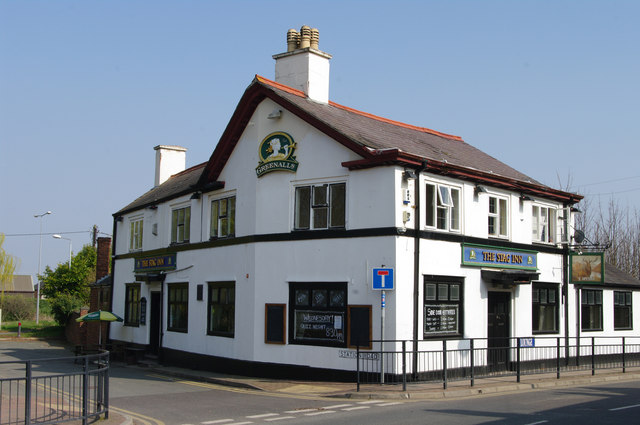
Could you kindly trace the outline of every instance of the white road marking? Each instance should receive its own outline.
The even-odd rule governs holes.
[[[402,404],[402,402],[389,402],[385,403],[378,404],[376,405],[382,407],[386,406],[390,406],[395,405]]]
[[[246,421],[244,422],[233,422],[233,425],[244,425],[250,424],[254,423],[250,421]]]
[[[326,414],[335,413],[337,412],[330,410],[322,410],[324,411],[320,411],[311,413],[306,413],[305,416],[313,416]]]
[[[246,418],[253,419],[270,417],[275,416],[279,416],[279,414],[275,413],[267,413],[265,414],[260,414],[256,415],[246,416]]]
[[[296,419],[296,417],[294,416],[281,416],[279,417],[273,418],[269,418],[265,419],[265,421],[270,421],[268,422],[277,421],[289,419]]]
[[[369,406],[355,406],[357,407],[353,407],[341,409],[344,411],[350,411],[354,410],[367,409],[371,407]]]
[[[218,419],[220,420],[215,420],[203,422],[200,422],[204,425],[221,424],[223,423],[234,422],[234,419]]]
[[[323,408],[328,410],[341,408],[345,407],[349,407],[354,405],[352,404],[338,404],[340,405],[327,406]]]
[[[372,400],[368,401],[358,402],[357,404],[363,405],[370,404],[375,404],[383,402],[383,400]]]
[[[549,422],[546,420],[542,420],[544,421],[533,422],[535,423],[525,424],[528,425],[537,425]]]
[[[295,410],[286,411],[283,413],[289,414],[306,413],[310,412],[314,412],[318,410],[319,409],[313,408],[309,409],[305,409]]]
[[[636,405],[623,406],[623,407],[609,409],[609,411],[615,411],[628,409],[633,408],[640,407],[640,404],[636,404]]]

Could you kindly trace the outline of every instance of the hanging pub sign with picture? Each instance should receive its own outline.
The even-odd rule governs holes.
[[[576,284],[604,284],[604,252],[590,252],[586,253],[576,252],[572,252],[570,255],[570,282]]]

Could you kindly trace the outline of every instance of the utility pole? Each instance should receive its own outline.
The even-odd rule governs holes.
[[[92,245],[94,248],[98,245],[97,244],[98,226],[94,224],[92,230]]]

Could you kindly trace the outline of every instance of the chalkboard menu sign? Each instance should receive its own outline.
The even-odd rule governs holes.
[[[452,305],[439,304],[435,305],[424,305],[424,334],[457,334],[459,331],[459,305]]]
[[[345,316],[344,312],[335,312],[304,310],[295,310],[294,335],[294,339],[298,341],[321,341],[344,342],[344,334]]]

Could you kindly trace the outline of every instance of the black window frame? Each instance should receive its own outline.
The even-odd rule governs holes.
[[[581,297],[581,331],[588,332],[603,331],[603,290],[599,289],[591,289],[583,288],[580,293]],[[599,321],[599,327],[597,323],[592,323],[592,319],[596,317]]]
[[[224,281],[222,282],[208,282],[207,313],[207,335],[231,338],[235,338],[235,325],[236,285],[235,281]],[[220,328],[215,329],[214,317],[216,307],[220,310],[221,314],[220,323],[226,318],[227,325],[225,331]]]
[[[186,333],[188,332],[189,298],[189,283],[171,283],[167,285],[167,331]],[[184,305],[184,317],[180,318],[185,323],[174,323],[174,307],[178,307]],[[176,299],[177,294],[173,294],[179,290],[180,292],[180,299]]]
[[[613,301],[614,305],[614,330],[633,330],[633,292],[629,290],[625,291],[617,290],[614,293],[614,297]],[[625,315],[628,322],[625,326],[619,323],[622,319],[621,315],[623,311],[627,311]]]
[[[536,282],[532,282],[532,334],[558,334],[560,331],[559,317],[560,295],[558,284],[552,283]],[[536,329],[536,324],[540,323],[540,317],[542,313],[543,320],[546,316],[543,313],[546,308],[553,308],[553,313],[554,329]]]
[[[347,282],[289,282],[289,344],[335,347],[346,347],[347,343],[348,317],[348,287]],[[335,328],[332,335],[327,338],[308,336],[301,336],[296,333],[301,331],[296,328],[298,313],[321,316],[329,316],[333,313],[334,317],[341,316],[341,332],[337,332]],[[342,301],[338,302],[334,301],[334,296],[342,296]],[[301,295],[306,292],[306,298],[296,299],[297,295]],[[322,294],[323,300],[317,301],[321,297],[313,298]],[[324,331],[331,332],[331,328]]]
[[[140,323],[140,317],[141,283],[129,283],[125,285],[125,299],[124,326],[139,327]]]
[[[423,339],[427,340],[434,339],[459,338],[464,336],[464,283],[465,279],[463,277],[432,275],[424,275],[423,280],[423,309],[422,313],[423,325],[422,327]],[[428,332],[427,327],[432,320],[427,320],[427,315],[434,317],[441,316],[436,312],[451,311],[450,307],[455,307],[457,310],[457,331],[436,331]],[[453,296],[454,292],[452,288],[457,288],[457,297]]]
[[[346,182],[338,182],[334,183],[325,183],[300,186],[295,186],[294,217],[294,230],[311,230],[344,229],[346,226]],[[318,194],[320,190],[324,190],[324,196]],[[326,221],[325,226],[317,221]],[[302,194],[306,191],[306,195]]]

